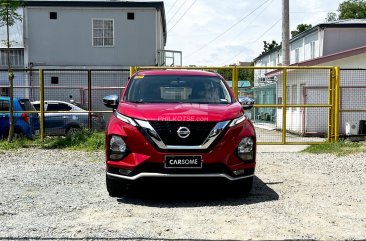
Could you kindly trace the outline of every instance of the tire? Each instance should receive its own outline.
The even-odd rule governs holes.
[[[24,133],[20,130],[19,129],[15,129],[14,131],[13,140],[18,140],[25,139],[26,137]]]
[[[234,182],[232,186],[232,191],[234,194],[245,195],[250,193],[251,191],[252,190],[254,177],[250,177],[235,181]]]
[[[73,135],[81,131],[81,128],[76,126],[73,126],[69,127],[66,131],[66,135]]]
[[[126,195],[128,190],[128,182],[123,180],[116,180],[106,176],[106,187],[110,197],[121,197]]]

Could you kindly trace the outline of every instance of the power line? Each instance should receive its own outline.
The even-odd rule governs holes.
[[[174,13],[172,17],[168,20],[167,24],[172,20],[184,5],[185,5],[186,1],[183,1],[183,2]]]
[[[261,4],[248,14],[242,18],[238,21],[236,22],[224,31],[213,39],[198,49],[191,54],[192,55],[196,54],[197,53],[212,43],[236,26],[238,24],[247,18],[260,8],[265,4],[271,0],[267,0]]]
[[[176,0],[173,4],[169,9],[166,14],[167,16],[171,10],[174,9],[175,6],[178,1],[179,0]]]
[[[254,17],[253,21],[246,25],[250,25],[249,26],[255,22],[255,21],[259,21],[257,19],[261,16],[264,11],[272,4],[274,0],[271,0],[268,5],[263,8],[262,11],[261,11]],[[236,36],[240,36],[246,29],[243,29],[243,30],[239,32]]]
[[[195,1],[191,3],[191,4],[182,15],[176,22],[168,31],[168,32],[172,30],[180,21],[186,14],[193,6],[196,2],[198,0],[193,0]]]
[[[281,20],[281,18],[279,19],[264,32],[259,36],[256,40],[245,43],[245,44],[254,43],[258,41],[260,39],[271,30],[272,30],[272,28],[278,24]],[[224,64],[237,57],[243,53],[244,52],[240,52],[240,53],[234,56],[229,59],[228,59],[224,62],[222,63]]]

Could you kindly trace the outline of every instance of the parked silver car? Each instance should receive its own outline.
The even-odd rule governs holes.
[[[48,135],[65,135],[74,133],[82,129],[88,127],[88,120],[89,116],[87,111],[79,105],[74,104],[62,101],[50,101],[44,101],[45,106],[44,109],[46,111],[44,116],[45,134]],[[101,131],[105,129],[105,123],[104,116],[93,113],[91,113],[92,123],[92,130]],[[38,101],[31,102],[37,110],[40,110],[40,102]]]

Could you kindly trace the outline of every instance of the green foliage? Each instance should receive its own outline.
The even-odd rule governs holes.
[[[364,144],[360,142],[351,142],[339,141],[341,142],[331,143],[324,143],[317,145],[313,145],[305,149],[304,152],[312,153],[317,154],[324,154],[328,153],[329,154],[333,154],[339,156],[343,156],[357,153],[366,152],[366,149]]]
[[[270,51],[279,45],[275,40],[271,40],[273,41],[270,43],[266,41],[263,41],[264,45],[264,49],[262,53],[262,54],[266,53]]]
[[[239,69],[238,73],[239,75],[239,80],[246,80],[250,81],[253,86],[254,78],[254,70],[252,69]],[[232,69],[220,69],[216,71],[227,80],[232,80]]]
[[[311,24],[301,24],[297,25],[297,26],[296,30],[292,31],[291,30],[291,34],[292,38],[293,38],[299,34],[313,27],[312,26]]]
[[[42,148],[49,149],[61,149],[84,150],[90,151],[99,150],[104,150],[105,134],[103,133],[98,133],[87,130],[83,130],[71,135],[67,135],[66,137],[62,137],[52,138],[46,141],[42,146]]]
[[[18,12],[17,14],[17,9],[22,6],[22,1],[14,0],[0,0],[0,27],[7,26],[13,26],[17,20],[22,20],[22,18]]]
[[[329,12],[327,15],[326,19],[324,20],[327,22],[332,22],[338,20],[338,18],[337,13],[333,12]]]
[[[0,140],[0,150],[12,150],[16,149],[33,147],[37,148],[46,149],[63,149],[78,150],[93,151],[104,150],[105,142],[105,132],[94,132],[87,130],[83,130],[79,132],[72,135],[65,136],[59,137],[50,137],[46,138],[43,142],[38,139],[37,140],[21,139],[14,140],[13,142],[7,142],[4,140]]]
[[[8,142],[4,140],[0,140],[0,150],[14,150],[22,148],[25,148],[30,147],[34,143],[36,142],[31,140],[25,139],[17,139],[11,142]]]
[[[339,6],[338,11],[340,12],[339,17],[340,20],[345,19],[362,19],[366,18],[366,1],[364,0],[349,0],[342,2]]]

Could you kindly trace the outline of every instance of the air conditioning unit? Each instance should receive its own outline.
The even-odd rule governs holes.
[[[359,130],[359,122],[346,122],[345,131],[346,135],[357,135]]]

